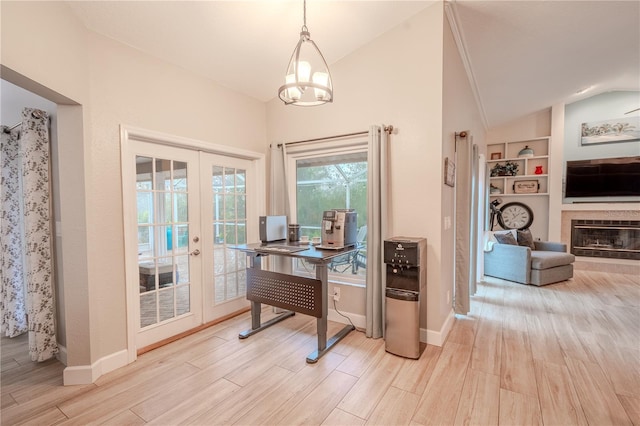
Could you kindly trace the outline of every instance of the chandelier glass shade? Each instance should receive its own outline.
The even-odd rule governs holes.
[[[306,2],[305,0],[304,24],[301,31],[299,40],[294,50],[288,65],[284,85],[279,88],[279,97],[286,105],[313,106],[333,101],[333,90],[331,76],[325,59],[315,43],[311,40],[309,31],[306,26]]]

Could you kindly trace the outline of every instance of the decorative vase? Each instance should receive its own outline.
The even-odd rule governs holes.
[[[540,164],[539,166],[536,166],[534,173],[538,175],[543,174],[543,168]]]
[[[524,149],[520,150],[518,154],[518,157],[533,157],[534,155],[534,150],[528,147],[528,144]]]

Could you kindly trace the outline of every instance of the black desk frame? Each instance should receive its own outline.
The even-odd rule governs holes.
[[[306,359],[307,363],[314,363],[350,332],[355,329],[352,325],[347,325],[332,337],[327,340],[328,294],[328,265],[332,258],[354,251],[356,247],[339,250],[317,250],[311,247],[303,251],[293,252],[270,252],[260,251],[260,245],[237,246],[251,258],[247,270],[247,299],[251,301],[252,328],[239,333],[239,338],[244,339],[292,316],[297,312],[317,317],[317,350],[311,353]],[[308,278],[262,270],[261,258],[270,254],[303,259],[315,265],[316,273],[316,279]],[[261,302],[288,310],[278,316],[261,324]]]

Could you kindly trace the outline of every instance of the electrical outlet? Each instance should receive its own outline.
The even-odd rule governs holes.
[[[333,297],[334,301],[339,301],[340,299],[340,288],[338,287],[334,287],[333,290]]]

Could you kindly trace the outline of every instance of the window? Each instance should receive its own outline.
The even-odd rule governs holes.
[[[353,209],[357,212],[358,228],[358,251],[334,259],[329,265],[329,279],[334,282],[364,284],[366,275],[366,234],[367,212],[367,157],[366,146],[344,152],[316,151],[302,155],[291,155],[295,165],[295,192],[291,209],[296,213],[292,221],[300,225],[302,235],[312,237],[321,237],[321,224],[323,211],[333,209]],[[295,273],[313,275],[313,265],[299,261],[294,264]]]

